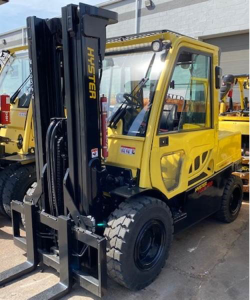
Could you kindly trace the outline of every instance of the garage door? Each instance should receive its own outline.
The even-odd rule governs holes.
[[[237,34],[239,35],[228,36],[216,38],[207,39],[203,40],[208,43],[213,44],[221,48],[221,66],[223,70],[223,74],[244,74],[249,72],[249,34]]]
[[[203,41],[215,45],[221,48],[221,62],[220,64],[222,68],[223,75],[228,74],[244,74],[249,73],[249,34],[240,34],[236,35],[222,37],[207,39]],[[238,88],[234,92],[234,100],[239,99]],[[246,92],[246,96],[248,96]]]

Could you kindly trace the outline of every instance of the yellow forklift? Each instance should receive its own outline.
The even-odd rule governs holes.
[[[224,76],[223,76],[221,89],[220,94],[220,99],[221,101],[220,106],[219,125],[219,129],[233,132],[240,131],[242,135],[242,165],[241,169],[234,173],[234,174],[242,179],[243,183],[243,190],[245,193],[249,193],[249,99],[249,74],[245,74],[235,75],[229,74]],[[240,101],[233,99],[233,93],[239,89]]]
[[[236,219],[240,211],[242,200],[242,180],[232,174],[239,166],[241,159],[241,134],[218,130],[218,94],[220,86],[219,48],[168,30],[149,32],[109,39],[106,45],[106,26],[117,22],[117,13],[80,3],[63,7],[61,18],[45,19],[30,17],[27,21],[30,62],[32,77],[36,155],[37,186],[33,195],[25,197],[25,202],[13,200],[11,204],[14,239],[16,245],[27,251],[27,261],[0,274],[0,286],[33,271],[40,262],[56,269],[60,275],[59,283],[37,295],[34,299],[59,299],[69,292],[75,282],[99,297],[103,295],[107,287],[107,274],[118,283],[132,290],[139,290],[150,284],[159,274],[168,256],[174,234],[211,215],[215,215],[219,220],[229,223]],[[26,228],[26,237],[20,236],[20,214],[25,214]]]
[[[32,186],[36,180],[34,146],[34,134],[32,116],[31,94],[30,91],[29,63],[27,50],[27,46],[23,46],[7,50],[3,50],[0,54],[0,97],[1,101],[0,108],[0,195],[0,214],[11,217],[10,206],[11,199],[18,199],[21,201]]]

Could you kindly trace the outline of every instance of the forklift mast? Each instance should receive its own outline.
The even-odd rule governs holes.
[[[50,199],[50,213],[57,215],[63,213],[60,209],[68,210],[59,206],[63,201],[61,192],[64,173],[65,171],[64,184],[66,201],[70,206],[69,210],[78,226],[80,215],[88,215],[93,201],[99,194],[97,178],[101,163],[99,92],[99,70],[102,66],[102,62],[105,53],[106,33],[106,26],[115,19],[115,15],[111,12],[91,6],[81,4],[79,5],[70,5],[62,9],[62,19],[57,18],[49,20],[45,20],[33,17],[27,19],[28,29],[29,51],[31,66],[31,73],[33,74],[35,130],[36,142],[36,154],[38,187],[37,191],[43,199]],[[47,212],[46,201],[42,200],[43,208]],[[55,174],[57,174],[57,192],[55,188]],[[58,138],[59,131],[64,133],[63,137]],[[64,115],[64,107],[67,111],[67,121]],[[60,157],[63,150],[65,152],[64,158]],[[46,188],[45,179],[47,178],[48,185]]]
[[[43,172],[44,166],[46,169],[46,159],[48,159],[48,152],[46,155],[46,137],[48,128],[52,118],[61,118],[64,116],[63,111],[63,103],[61,91],[61,85],[60,66],[62,59],[62,52],[60,47],[61,27],[61,20],[57,18],[49,20],[45,20],[33,17],[27,19],[27,27],[29,48],[31,83],[33,90],[32,96],[34,123],[35,140],[36,150],[36,168],[37,176],[36,203],[42,198],[42,202],[39,206],[46,211],[47,209],[45,202],[46,196],[51,198],[51,195],[47,193],[52,189],[46,186],[46,190],[42,190],[42,185],[41,180],[42,174],[45,175],[47,171]]]
[[[106,27],[109,21],[115,18],[112,12],[104,11],[91,6],[79,5],[79,14],[81,17],[81,23],[79,29],[74,25],[78,22],[76,7],[69,8],[63,10],[63,38],[64,60],[65,86],[65,102],[67,110],[67,128],[68,146],[69,172],[65,178],[67,184],[71,187],[73,192],[72,197],[80,200],[78,209],[82,215],[88,215],[93,201],[99,194],[97,182],[97,170],[100,170],[101,160],[100,129],[100,117],[99,84],[100,80],[99,75],[99,71],[102,67],[102,60],[104,59],[106,40]]]
[[[27,21],[31,82],[33,90],[33,102],[36,157],[37,187],[33,195],[26,197],[24,203],[17,201],[12,201],[13,236],[15,244],[27,251],[27,262],[0,274],[0,285],[4,284],[34,270],[40,262],[53,267],[60,273],[60,283],[36,296],[40,299],[47,299],[47,294],[51,295],[51,299],[58,299],[68,292],[75,280],[82,286],[98,296],[102,296],[106,288],[107,282],[106,259],[106,239],[94,233],[95,229],[95,215],[89,215],[94,201],[98,201],[99,187],[99,181],[98,177],[101,172],[100,117],[99,86],[102,63],[104,58],[106,41],[106,26],[117,22],[117,13],[79,3],[79,5],[69,5],[62,8],[62,18],[42,19],[35,17],[29,17]],[[26,238],[20,237],[20,214],[25,214],[26,232]]]

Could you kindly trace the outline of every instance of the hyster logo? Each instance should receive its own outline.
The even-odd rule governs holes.
[[[196,186],[195,192],[200,193],[201,193],[207,189],[208,188],[212,186],[213,186],[213,181],[209,181],[211,182],[206,182],[197,187]]]
[[[94,49],[89,47],[88,48],[88,66],[89,90],[90,98],[92,99],[96,99],[96,83],[95,68],[95,64],[94,60],[95,58],[94,53]]]

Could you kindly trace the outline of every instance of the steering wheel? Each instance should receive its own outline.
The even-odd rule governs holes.
[[[123,96],[128,104],[132,106],[140,107],[141,105],[141,104],[138,98],[131,94],[125,93],[124,92]]]

